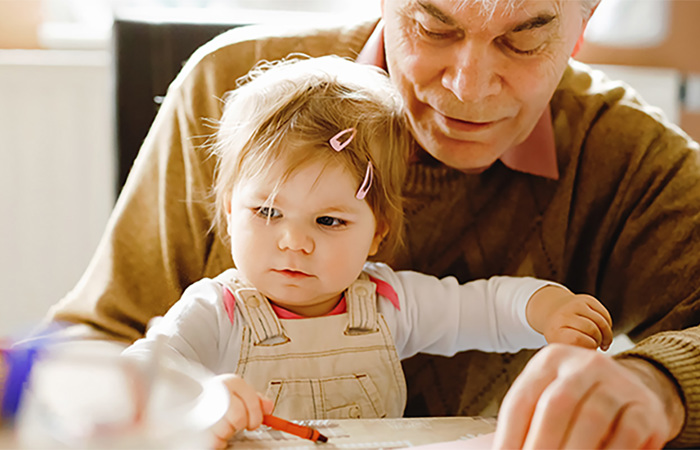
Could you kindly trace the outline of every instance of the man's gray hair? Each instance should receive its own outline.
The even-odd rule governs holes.
[[[522,4],[524,0],[469,0],[472,2],[477,2],[481,4],[482,8],[482,14],[487,17],[491,17],[493,14],[497,6],[504,6],[508,10],[512,10]],[[592,12],[594,7],[602,0],[559,0],[562,1],[577,1],[581,2],[582,12],[587,19]]]
[[[583,11],[586,17],[590,16],[594,8],[601,0],[582,0],[582,5]]]

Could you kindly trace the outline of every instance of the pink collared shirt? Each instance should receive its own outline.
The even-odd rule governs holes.
[[[533,130],[526,140],[505,152],[500,158],[503,164],[513,170],[557,180],[559,176],[556,157],[556,151],[550,111],[547,107]],[[380,20],[377,26],[356,59],[359,63],[375,65],[386,70],[386,62],[384,50],[384,22]]]

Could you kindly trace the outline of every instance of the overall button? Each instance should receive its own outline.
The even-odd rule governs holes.
[[[367,296],[368,294],[368,290],[364,287],[358,287],[356,290],[356,294],[361,297]]]
[[[250,307],[256,308],[260,306],[260,299],[256,296],[258,295],[253,295],[248,298],[247,302]]]
[[[357,419],[361,417],[361,411],[359,406],[355,405],[354,405],[349,408],[348,413],[348,417],[353,419]]]

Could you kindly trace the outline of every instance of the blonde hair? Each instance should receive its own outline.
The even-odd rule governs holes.
[[[384,71],[370,66],[358,64],[336,56],[309,58],[302,55],[293,55],[284,61],[261,63],[239,82],[239,87],[227,94],[223,113],[215,138],[213,152],[218,157],[214,186],[216,215],[215,225],[226,241],[226,215],[234,189],[239,181],[269,174],[272,166],[280,162],[287,165],[273,191],[272,199],[282,183],[296,171],[312,163],[339,164],[361,185],[370,161],[374,171],[372,184],[365,198],[375,217],[378,230],[388,232],[376,257],[389,258],[402,242],[403,213],[401,192],[411,140],[404,118],[401,98]],[[355,127],[355,137],[343,151],[335,152],[328,143],[337,133]]]

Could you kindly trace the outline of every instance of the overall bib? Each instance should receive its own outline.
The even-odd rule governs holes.
[[[239,308],[245,320],[239,360],[236,373],[275,403],[273,414],[289,419],[332,419],[401,417],[406,404],[406,388],[404,376],[391,334],[383,317],[377,310],[376,286],[364,272],[346,291],[347,312],[337,315],[298,319],[279,319],[267,299],[254,288],[239,281],[233,271],[226,271],[227,277],[216,277],[235,295],[235,307]]]

